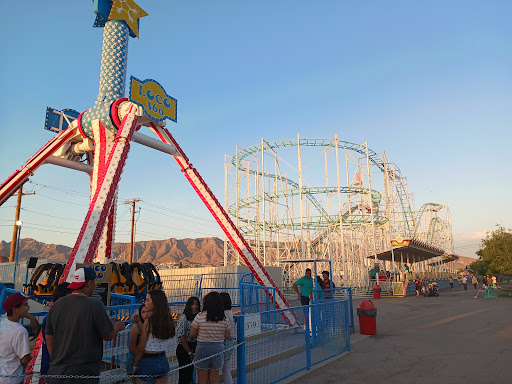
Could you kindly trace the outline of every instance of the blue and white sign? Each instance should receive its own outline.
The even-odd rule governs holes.
[[[60,133],[68,128],[70,123],[77,119],[79,115],[78,111],[71,109],[64,109],[60,111],[50,107],[47,107],[45,121],[45,125],[44,129],[54,132]]]
[[[245,328],[244,333],[246,338],[251,336],[255,336],[256,335],[261,334],[261,314],[257,313],[255,314],[246,314],[244,317],[244,326]]]

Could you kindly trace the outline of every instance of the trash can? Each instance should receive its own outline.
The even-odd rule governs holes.
[[[359,320],[360,334],[367,335],[372,335],[376,334],[376,323],[377,309],[371,300],[366,299],[361,302],[359,307],[357,309],[357,313]]]
[[[373,287],[373,298],[376,299],[380,299],[381,297],[381,289],[380,285],[376,284]]]

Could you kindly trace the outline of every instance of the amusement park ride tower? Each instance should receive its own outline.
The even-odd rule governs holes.
[[[225,234],[260,284],[276,288],[276,307],[287,308],[288,303],[239,231],[173,137],[165,127],[165,119],[177,120],[177,101],[165,93],[163,87],[154,80],[139,80],[131,76],[129,98],[125,98],[125,87],[129,37],[139,37],[139,19],[148,14],[132,0],[94,0],[94,11],[97,15],[94,25],[104,29],[99,93],[93,106],[82,113],[69,109],[59,111],[48,107],[46,118],[46,129],[59,133],[30,158],[23,167],[8,178],[0,187],[0,206],[43,164],[50,163],[90,173],[91,183],[91,193],[89,208],[77,239],[60,281],[70,280],[77,263],[105,262],[111,259],[115,228],[116,201],[118,184],[129,152],[132,141],[172,155],[183,173],[223,230]],[[160,141],[138,132],[144,125],[156,134]],[[296,322],[291,313],[285,312],[289,324]]]

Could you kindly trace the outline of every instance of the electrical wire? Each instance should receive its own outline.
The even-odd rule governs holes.
[[[41,231],[47,232],[58,233],[68,234],[72,234],[76,235],[78,233],[76,232],[69,232],[59,231],[48,229],[48,230],[40,228],[36,228],[28,226],[24,226],[24,228]]]
[[[154,211],[150,209],[146,208],[144,208],[144,211],[146,211],[154,213],[165,216],[166,217],[171,217],[181,221],[185,221],[196,224],[200,225],[207,226],[215,228],[218,228],[218,225],[215,225],[207,223],[203,223],[191,220],[186,219],[182,217],[179,217],[171,215],[167,213],[157,212],[159,211]],[[184,215],[189,216],[191,216],[186,213],[182,213]]]
[[[219,237],[212,234],[193,230],[180,228],[170,227],[165,227],[168,228],[173,229],[178,231],[182,231],[198,233],[203,235],[207,235],[209,237]],[[166,238],[170,238],[168,234],[167,235],[149,232],[143,231],[138,231],[138,233],[144,233],[162,237]]]
[[[63,192],[78,195],[85,196],[89,197],[89,193],[82,192],[71,190],[66,189],[42,184],[29,180],[28,182],[37,186],[40,186],[41,188],[39,190],[43,188],[47,188]]]
[[[60,203],[64,203],[69,204],[81,206],[89,206],[89,203],[79,203],[69,202],[64,200],[58,199],[48,196],[45,195],[40,193],[37,193],[37,196],[41,196],[46,198],[49,199],[60,202]]]
[[[82,221],[83,223],[83,219],[75,219],[62,217],[51,215],[44,213],[33,211],[22,207],[21,210],[24,211],[40,215],[43,215],[49,217],[56,218],[64,220],[77,221]]]
[[[207,218],[193,215],[188,212],[179,211],[177,210],[162,206],[154,204],[144,201],[140,203],[145,204],[151,206],[155,208],[172,212],[177,213],[175,214],[185,215],[188,217],[195,218],[199,220],[212,221],[214,221],[214,219],[210,217]]]

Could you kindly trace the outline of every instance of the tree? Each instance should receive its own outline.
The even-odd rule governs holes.
[[[482,240],[481,248],[475,253],[479,256],[479,260],[471,264],[471,269],[482,275],[487,274],[491,274],[512,275],[512,230],[506,229],[498,224],[496,230],[487,233],[486,238]]]

